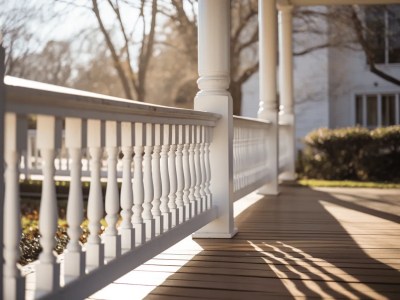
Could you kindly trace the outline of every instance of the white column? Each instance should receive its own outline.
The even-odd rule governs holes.
[[[279,84],[280,102],[279,123],[285,124],[281,128],[280,133],[283,136],[279,143],[284,143],[281,148],[285,151],[284,157],[285,157],[283,172],[280,174],[279,178],[283,180],[296,180],[295,167],[295,160],[296,156],[295,143],[295,126],[294,109],[293,86],[293,79],[292,34],[292,14],[293,6],[289,5],[278,5],[279,15],[279,26],[278,30],[279,34]]]
[[[276,0],[271,0],[267,1],[263,0],[259,0],[259,72],[260,104],[258,114],[259,119],[270,121],[272,124],[269,130],[267,141],[266,139],[268,160],[267,166],[270,176],[270,180],[258,191],[263,194],[278,194],[278,118],[277,95],[276,69],[277,63],[277,29],[276,6]]]
[[[194,234],[194,237],[217,238],[230,238],[238,231],[234,228],[233,209],[233,161],[232,148],[233,132],[232,99],[228,91],[230,79],[230,0],[199,0],[198,31],[198,68],[199,74],[198,85],[200,90],[195,99],[195,109],[217,113],[222,116],[214,130],[214,138],[210,146],[210,159],[212,179],[210,189],[213,196],[213,204],[218,207],[218,218]]]

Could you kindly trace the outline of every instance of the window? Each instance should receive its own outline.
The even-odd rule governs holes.
[[[365,9],[365,19],[367,28],[366,37],[368,43],[373,51],[375,63],[381,64],[394,63],[400,63],[400,5],[389,5],[387,6],[367,6]]]
[[[385,93],[381,94],[359,94],[355,96],[355,125],[371,128],[400,124],[400,94],[390,93]]]

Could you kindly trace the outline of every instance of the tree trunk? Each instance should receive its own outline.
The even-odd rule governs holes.
[[[239,116],[241,115],[241,110],[242,94],[241,85],[240,83],[235,81],[231,81],[230,87],[229,90],[232,96],[233,100],[233,114]]]

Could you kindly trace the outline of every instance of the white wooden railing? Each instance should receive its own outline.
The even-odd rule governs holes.
[[[73,299],[84,298],[206,224],[218,216],[212,205],[212,195],[210,189],[210,146],[213,128],[220,118],[217,114],[147,105],[99,95],[42,84],[6,76],[5,151],[6,170],[5,175],[4,236],[4,257],[5,299],[21,299],[25,298],[24,281],[17,266],[19,255],[20,220],[18,179],[21,153],[27,153],[27,139],[35,134],[43,180],[39,224],[41,235],[40,242],[43,250],[35,267],[36,283],[34,290],[34,298]],[[69,242],[64,255],[63,275],[53,253],[54,237],[57,226],[57,198],[54,181],[55,170],[54,165],[61,147],[61,138],[65,131],[65,147],[68,153],[70,184],[67,213]],[[82,178],[82,156],[90,161],[90,188],[87,212],[90,233],[87,244],[82,248],[79,241],[83,219]],[[101,166],[106,162],[107,182],[106,194],[103,200],[100,182]],[[36,119],[36,128],[32,131],[28,130],[27,119],[33,115]],[[108,225],[104,233],[99,237],[100,221],[104,215]],[[118,178],[117,166],[122,163],[122,178]],[[122,183],[121,192],[116,182],[120,179]]]
[[[216,162],[227,153],[217,153],[220,146],[213,147],[213,130],[221,122],[218,114],[148,105],[116,98],[5,76],[5,140],[4,155],[5,159],[4,238],[4,299],[23,299],[27,297],[45,299],[77,299],[84,298],[156,255],[188,235],[219,218],[218,207],[213,204],[213,188],[219,188],[220,178],[212,179],[210,162]],[[219,197],[229,203],[256,189],[268,180],[266,136],[270,127],[270,123],[257,120],[233,117],[233,198]],[[27,175],[41,171],[42,187],[39,223],[40,243],[43,250],[35,264],[35,287],[27,286],[18,266],[21,225],[19,183],[20,174]],[[57,165],[70,182],[67,212],[69,242],[60,265],[52,251],[55,245],[54,237],[57,227],[57,197],[54,179]],[[90,233],[86,245],[80,245],[81,224],[84,218],[83,211],[82,178],[85,172],[90,180],[87,214]],[[106,192],[103,199],[101,187],[102,173],[106,178]],[[101,220],[104,216],[108,226],[100,236]],[[35,121],[28,129],[28,119]],[[118,181],[122,183],[119,191]]]
[[[234,168],[233,172],[234,200],[239,199],[262,186],[268,181],[267,154],[267,145],[266,140],[271,126],[270,122],[234,116],[233,121],[234,130],[233,149]]]
[[[279,115],[279,138],[278,142],[279,146],[279,178],[282,180],[295,180],[296,178],[295,168],[296,148],[295,143],[294,120],[293,115],[283,114],[285,115]]]

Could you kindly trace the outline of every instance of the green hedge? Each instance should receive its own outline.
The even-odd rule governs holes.
[[[400,126],[392,126],[390,127],[380,128],[373,130],[357,127],[350,128],[332,129],[323,128],[312,131],[305,138],[305,148],[299,160],[299,172],[303,177],[316,179],[337,180],[385,181],[394,182],[400,182]]]

